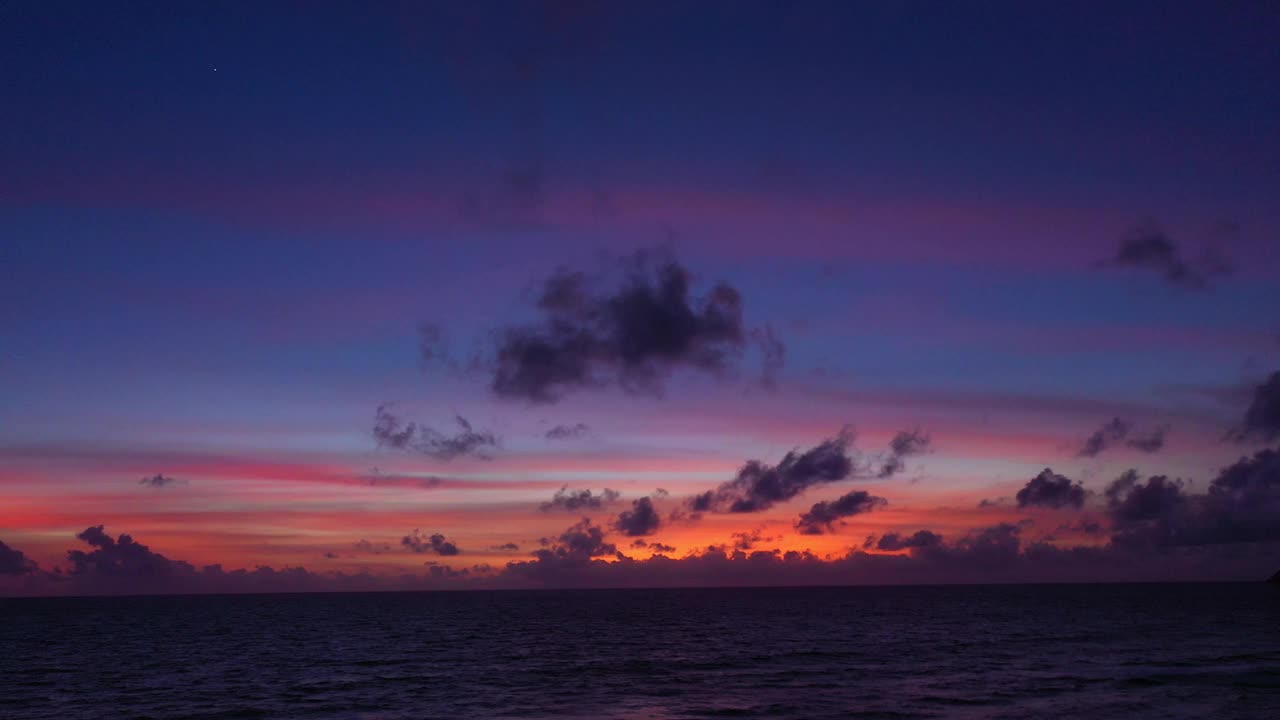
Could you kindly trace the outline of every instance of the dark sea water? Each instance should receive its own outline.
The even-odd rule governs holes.
[[[1280,718],[1280,588],[1259,584],[1197,585],[920,587],[291,595],[0,600],[0,718],[1014,718]]]

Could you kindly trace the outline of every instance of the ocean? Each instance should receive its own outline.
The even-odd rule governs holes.
[[[982,586],[708,589],[0,599],[0,717],[15,718],[972,718],[1280,718],[1280,587],[1258,584]]]

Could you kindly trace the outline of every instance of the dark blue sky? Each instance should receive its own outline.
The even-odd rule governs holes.
[[[497,512],[528,541],[563,529],[521,509],[559,486],[618,485],[627,501],[661,485],[677,499],[710,489],[749,457],[775,458],[853,423],[876,448],[907,426],[931,430],[935,449],[911,472],[932,482],[883,490],[893,511],[876,510],[873,530],[937,529],[952,537],[1015,516],[956,510],[1014,492],[1048,464],[1099,491],[1125,467],[1207,480],[1242,450],[1221,440],[1280,356],[1280,11],[1274,3],[428,3],[55,3],[6,3],[0,9],[0,484],[14,510],[0,513],[0,536],[47,562],[69,531],[108,520],[167,539],[183,550],[240,563],[304,563],[332,544],[438,527],[465,544],[501,544],[485,514]],[[535,327],[542,284],[560,266],[594,273],[641,248],[661,247],[687,271],[694,305],[720,282],[741,294],[740,362],[728,368],[693,353],[662,365],[663,399],[626,393],[626,373],[546,406],[497,394],[494,364],[509,329]],[[461,414],[502,437],[503,452],[491,461],[407,457],[375,446],[368,425],[383,402],[435,428]],[[1172,428],[1163,451],[1080,457],[1080,441],[1115,416],[1140,429]],[[759,521],[777,524],[781,547],[834,552],[868,535],[795,537],[790,505]],[[409,477],[448,477],[462,484],[441,496],[360,483],[375,468]],[[665,540],[691,549],[748,529],[740,518],[671,529]],[[138,504],[136,476],[185,472],[180,488]],[[423,362],[420,329],[426,323],[447,337],[451,360]],[[785,345],[785,364],[761,387],[766,327]],[[594,431],[578,444],[547,443],[548,427],[582,422]],[[299,490],[342,478],[361,489]],[[78,491],[83,507],[57,502]]]

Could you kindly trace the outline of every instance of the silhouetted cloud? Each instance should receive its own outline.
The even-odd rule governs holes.
[[[1177,246],[1159,226],[1151,222],[1144,222],[1136,226],[1123,236],[1114,256],[1095,264],[1099,267],[1123,267],[1150,271],[1160,274],[1171,285],[1189,289],[1203,289],[1208,287],[1214,278],[1228,275],[1233,271],[1230,263],[1219,254],[1207,252],[1194,263],[1185,259]]]
[[[766,325],[751,332],[751,337],[761,352],[761,376],[760,381],[762,386],[772,389],[777,386],[777,379],[785,365],[786,355],[786,346],[777,336],[773,328]]]
[[[1154,453],[1163,448],[1169,428],[1165,425],[1156,427],[1142,435],[1133,436],[1133,427],[1131,423],[1116,417],[1106,423],[1087,438],[1077,454],[1081,457],[1096,457],[1104,451],[1121,443],[1131,448],[1148,453]]]
[[[1035,507],[1062,508],[1081,508],[1085,502],[1086,492],[1080,483],[1074,483],[1067,477],[1053,473],[1051,469],[1045,468],[1042,472],[1027,482],[1025,486],[1016,493],[1015,497],[1019,508]]]
[[[638,539],[633,541],[630,547],[635,548],[642,549],[646,548],[651,550],[656,553],[672,553],[676,552],[677,548],[673,546],[659,542],[649,542],[643,539]]]
[[[633,503],[632,509],[622,511],[618,516],[613,526],[617,530],[628,536],[643,536],[653,534],[661,526],[661,519],[654,507],[650,497],[646,496],[636,499]]]
[[[557,490],[550,501],[545,502],[540,505],[541,511],[546,512],[554,510],[562,510],[574,512],[579,512],[585,510],[598,510],[620,498],[620,492],[606,488],[598,494],[593,494],[590,489],[571,491],[567,485]]]
[[[386,543],[375,543],[371,542],[366,539],[362,539],[353,544],[353,549],[359,552],[374,554],[379,554],[391,551],[391,546]]]
[[[415,553],[433,553],[443,556],[454,556],[459,555],[461,551],[455,543],[448,541],[444,535],[438,533],[423,537],[418,529],[414,529],[411,534],[402,537],[400,544]]]
[[[763,543],[776,541],[781,538],[774,536],[766,536],[761,529],[759,528],[749,531],[731,533],[732,542],[728,545],[733,549],[743,551],[749,551],[755,549],[759,544]]]
[[[95,549],[91,551],[72,550],[67,553],[69,565],[68,574],[75,576],[141,577],[147,579],[162,578],[194,572],[194,567],[185,562],[170,560],[161,554],[152,552],[148,547],[136,542],[127,534],[120,534],[118,540],[106,533],[103,525],[89,527],[75,536]]]
[[[1163,448],[1165,444],[1167,434],[1169,430],[1169,426],[1160,426],[1143,435],[1129,438],[1126,444],[1130,447],[1146,453],[1152,453],[1157,452]]]
[[[849,453],[852,440],[852,433],[847,428],[838,435],[805,452],[791,451],[774,467],[755,460],[749,461],[741,468],[734,479],[724,483],[715,489],[693,497],[689,503],[690,509],[697,513],[706,511],[744,513],[763,511],[777,503],[792,499],[812,486],[834,482],[848,478],[854,469],[854,461]]]
[[[163,488],[178,484],[185,484],[185,481],[181,481],[177,479],[159,474],[142,478],[138,481],[138,484],[154,488]]]
[[[1258,440],[1270,442],[1280,439],[1280,371],[1276,371],[1254,389],[1252,399],[1241,424],[1230,433],[1229,437],[1237,441]]]
[[[887,533],[880,537],[874,544],[875,549],[883,551],[897,551],[918,548],[929,548],[940,546],[943,541],[943,537],[928,530],[921,530],[905,538],[897,533]],[[866,547],[872,547],[871,537],[869,538]]]
[[[878,474],[878,478],[889,478],[905,469],[905,459],[909,457],[923,453],[927,451],[932,439],[918,428],[912,430],[901,431],[897,433],[890,443],[889,453],[882,463]]]
[[[557,425],[548,430],[545,434],[545,438],[553,440],[562,440],[575,439],[587,436],[591,431],[589,426],[585,423],[580,422],[572,425]]]
[[[1117,417],[1109,421],[1087,438],[1077,455],[1083,457],[1095,457],[1109,447],[1124,440],[1130,429],[1130,424]]]
[[[532,553],[540,560],[554,560],[578,563],[587,561],[593,558],[617,554],[617,549],[614,544],[605,542],[605,533],[602,528],[593,524],[589,518],[583,518],[582,520],[564,531],[549,547],[540,549]]]
[[[24,553],[5,544],[0,541],[0,575],[12,576],[29,574],[35,572],[38,568],[37,564],[26,557]]]
[[[843,518],[870,511],[887,504],[886,499],[873,496],[864,491],[852,491],[833,501],[822,501],[814,504],[808,512],[802,514],[796,522],[795,526],[801,534],[812,535],[819,535],[833,530],[834,524]]]
[[[373,434],[378,446],[420,453],[441,460],[451,460],[460,456],[471,456],[488,460],[491,456],[488,452],[497,447],[498,441],[493,433],[485,431],[477,431],[463,416],[454,416],[459,429],[455,435],[447,436],[429,427],[403,421],[389,410],[387,405],[377,407]]]
[[[667,375],[681,367],[717,374],[727,371],[742,353],[746,335],[742,322],[742,302],[739,292],[726,284],[716,284],[704,298],[690,296],[691,274],[671,258],[656,261],[647,253],[639,253],[622,263],[624,278],[619,287],[607,287],[606,278],[591,278],[579,271],[559,270],[545,282],[536,306],[545,315],[542,324],[508,328],[500,334],[491,389],[499,396],[541,403],[555,402],[568,392],[585,388],[616,385],[631,393],[660,393]]]
[[[510,551],[514,552],[519,550],[519,546],[515,543],[510,542],[490,547],[490,549],[494,550],[505,551]]]
[[[1141,479],[1135,471],[1129,469],[1107,488],[1108,509],[1113,525],[1112,544],[1132,546],[1167,546],[1280,542],[1280,452],[1269,449],[1239,460],[1221,470],[1203,494],[1189,493],[1185,482],[1159,475]]]

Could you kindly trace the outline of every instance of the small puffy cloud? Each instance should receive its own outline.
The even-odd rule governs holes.
[[[702,296],[692,295],[692,275],[674,260],[642,252],[621,263],[621,283],[607,274],[595,278],[581,271],[560,270],[545,281],[535,307],[544,316],[540,324],[510,327],[499,334],[491,388],[497,396],[539,403],[554,403],[570,392],[615,385],[630,393],[660,394],[666,378],[677,369],[690,369],[718,375],[730,370],[742,353],[748,334],[742,323],[742,299],[736,288],[718,283]]]
[[[622,511],[618,516],[613,527],[625,535],[633,537],[650,535],[658,530],[661,524],[661,517],[654,507],[650,497],[646,496],[635,500],[631,509]]]
[[[1132,424],[1117,417],[1105,423],[1086,439],[1077,455],[1081,457],[1095,457],[1108,449],[1122,444],[1130,448],[1149,453],[1157,452],[1164,447],[1169,428],[1167,425],[1154,428],[1142,434],[1134,435]]]
[[[186,484],[186,481],[180,480],[161,474],[155,474],[157,475],[141,478],[137,484],[152,488],[165,488],[175,485]]]
[[[917,429],[899,431],[890,442],[889,451],[876,475],[880,478],[889,478],[904,470],[906,458],[927,452],[931,443],[931,437]]]
[[[939,547],[943,541],[943,537],[928,530],[921,530],[909,536],[903,536],[897,533],[887,533],[877,539],[869,538],[866,547],[873,547],[877,550],[884,551],[898,551],[910,549]]]
[[[864,491],[852,491],[833,501],[823,501],[816,503],[806,512],[801,515],[795,525],[801,534],[817,535],[833,531],[835,524],[844,518],[871,511],[888,504],[885,499],[873,496]]]
[[[582,438],[588,436],[591,432],[591,428],[585,423],[580,422],[571,425],[561,424],[555,426],[546,431],[545,438],[551,440],[568,440]]]
[[[756,460],[749,461],[741,468],[734,479],[723,483],[715,489],[695,496],[688,503],[693,512],[717,512],[748,513],[766,510],[775,504],[792,499],[811,487],[847,479],[854,470],[854,460],[849,453],[853,434],[846,428],[839,434],[804,452],[796,450],[787,453],[777,465],[769,465]]]
[[[372,434],[379,447],[415,452],[440,460],[450,460],[462,456],[471,456],[483,459],[491,459],[491,453],[498,445],[497,438],[492,432],[475,430],[471,423],[462,416],[454,416],[459,431],[452,435],[446,435],[432,428],[412,422],[405,422],[391,411],[386,404],[377,408]]]
[[[616,501],[621,496],[618,491],[606,488],[598,494],[594,494],[590,489],[576,490],[569,490],[567,485],[557,490],[550,501],[545,502],[540,505],[541,512],[549,512],[555,510],[561,510],[573,512],[580,512],[586,510],[600,510],[606,505]]]
[[[1160,275],[1171,285],[1186,289],[1199,290],[1208,288],[1214,279],[1229,275],[1233,270],[1229,262],[1219,254],[1207,251],[1199,258],[1193,261],[1185,258],[1177,244],[1157,225],[1150,221],[1138,224],[1122,237],[1114,255],[1094,265],[1103,268],[1128,268],[1153,272]]]
[[[461,552],[455,543],[448,541],[444,535],[438,533],[423,537],[418,529],[414,529],[411,534],[402,537],[401,545],[414,553],[433,553],[443,556],[458,556]]]
[[[1080,483],[1074,483],[1064,476],[1055,473],[1046,467],[1042,472],[1027,482],[1025,486],[1017,492],[1015,498],[1019,508],[1036,507],[1059,508],[1081,508],[1085,502],[1086,492]]]

